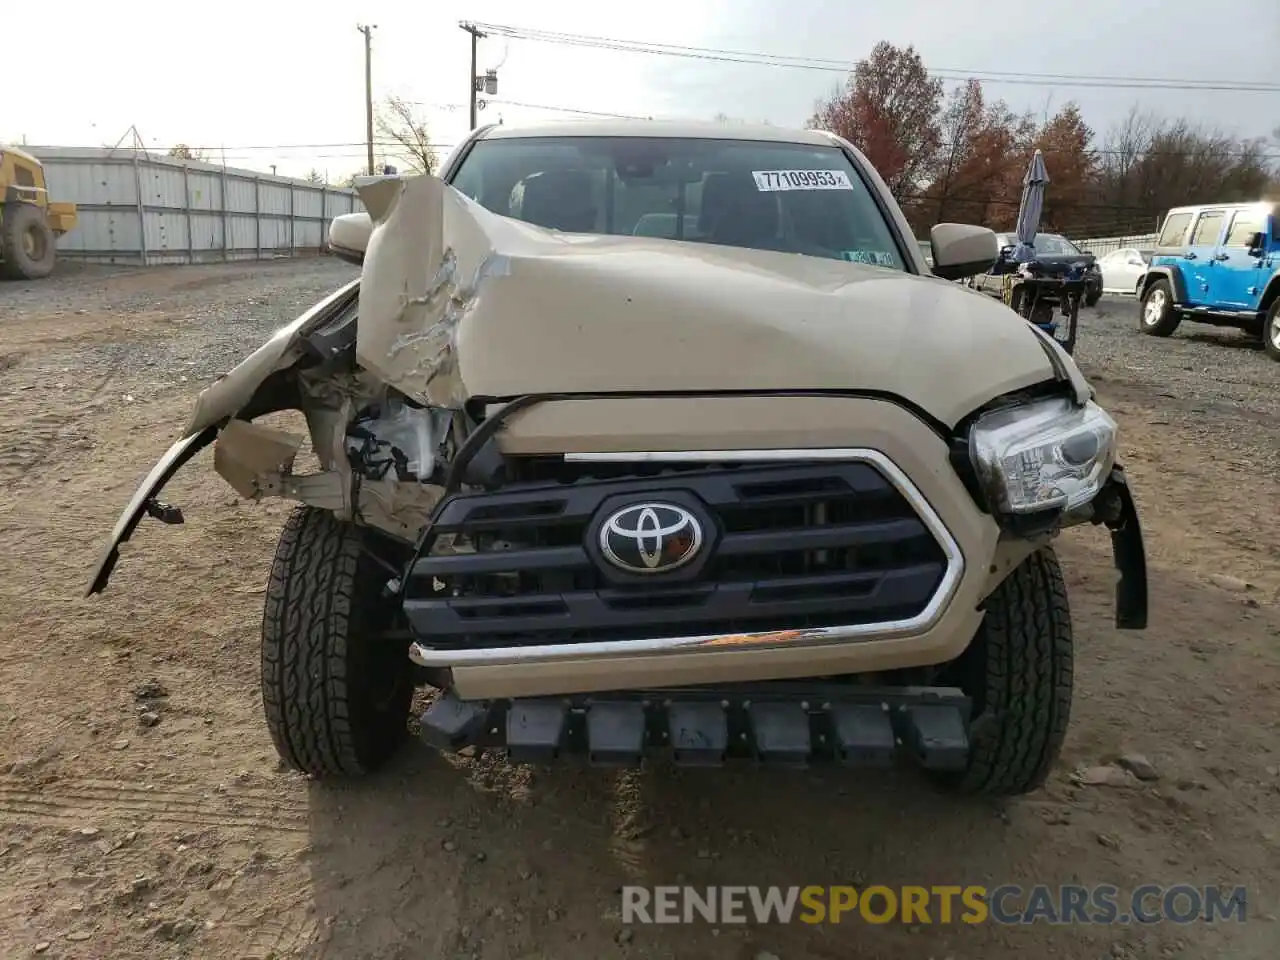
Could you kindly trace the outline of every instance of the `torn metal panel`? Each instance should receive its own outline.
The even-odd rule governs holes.
[[[360,281],[354,280],[340,288],[292,322],[277,330],[269,340],[199,394],[185,432],[189,436],[238,413],[246,406],[271,374],[289,368],[302,356],[302,337],[326,318],[331,308],[351,295]]]
[[[222,429],[215,444],[214,455],[215,470],[240,495],[248,499],[256,499],[268,494],[263,485],[263,480],[274,480],[291,474],[295,458],[304,438],[295,434],[232,418]]]
[[[414,540],[424,526],[442,491],[438,486],[401,481],[394,475],[372,480],[355,474],[346,460],[339,460],[335,467],[316,474],[294,475],[293,464],[303,439],[299,435],[232,418],[221,431],[215,445],[215,469],[242,497],[255,500],[274,496],[333,511],[339,518],[363,522],[404,540]],[[334,411],[321,411],[319,424],[331,424],[340,430],[345,424]]]
[[[385,478],[377,481],[361,480],[358,489],[358,508],[355,519],[409,542],[416,541],[427,524],[432,510],[441,497],[443,491],[440,487]]]
[[[421,402],[458,409],[468,397],[459,366],[457,347],[463,321],[480,302],[489,278],[509,275],[508,257],[496,248],[504,239],[511,244],[520,231],[517,222],[491,214],[430,175],[371,184],[362,193],[374,224],[365,257],[360,300],[361,322],[357,337],[357,355],[363,367],[377,373],[385,382]]]

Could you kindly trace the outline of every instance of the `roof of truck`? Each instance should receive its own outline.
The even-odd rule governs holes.
[[[610,120],[574,120],[527,124],[494,124],[477,132],[477,139],[511,139],[537,137],[637,137],[660,138],[702,138],[763,141],[821,146],[831,146],[834,142],[833,135],[824,131],[781,127],[763,124],[744,124],[709,121],[625,119]]]
[[[0,153],[9,153],[17,157],[37,166],[42,166],[41,161],[37,158],[23,149],[10,144],[0,143]]]

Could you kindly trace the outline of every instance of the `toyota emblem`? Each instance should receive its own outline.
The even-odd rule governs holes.
[[[666,573],[683,566],[696,557],[704,541],[703,527],[691,511],[672,503],[652,502],[628,505],[610,514],[600,528],[599,545],[606,559],[616,567],[629,573],[642,574]]]

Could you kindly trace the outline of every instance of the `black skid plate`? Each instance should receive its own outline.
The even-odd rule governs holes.
[[[756,685],[631,691],[549,698],[467,701],[443,692],[420,717],[420,735],[431,746],[451,752],[469,747],[500,750],[515,762],[548,763],[570,756],[582,756],[597,766],[636,766],[647,756],[665,756],[683,766],[718,766],[733,759],[796,767],[824,763],[883,768],[904,760],[935,770],[963,770],[968,758],[971,702],[958,689],[935,687],[872,687],[770,683]]]

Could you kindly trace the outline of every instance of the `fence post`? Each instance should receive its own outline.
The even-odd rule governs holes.
[[[147,266],[149,261],[146,234],[145,206],[143,198],[141,164],[138,151],[135,147],[133,153],[133,162],[136,196],[137,210],[140,234],[139,239],[141,266]]]
[[[327,212],[327,186],[322,186],[322,205],[319,231],[318,248],[317,252],[323,254],[325,250],[325,225],[328,219]]]
[[[295,226],[296,222],[295,217],[295,186],[291,181],[289,184],[289,206],[288,210],[289,218],[289,254],[291,258],[295,257]]]
[[[189,164],[184,160],[183,165],[184,197],[184,203],[186,219],[188,243],[188,262],[192,264],[196,263],[193,230],[193,220],[192,201],[189,178]]]
[[[255,176],[253,181],[254,189],[256,240],[256,259],[262,260],[262,218],[261,213],[260,190],[261,182],[260,177]]]
[[[221,172],[221,215],[223,230],[223,244],[222,251],[224,262],[230,261],[230,245],[231,241],[228,217],[228,189],[227,170],[224,162]]]

